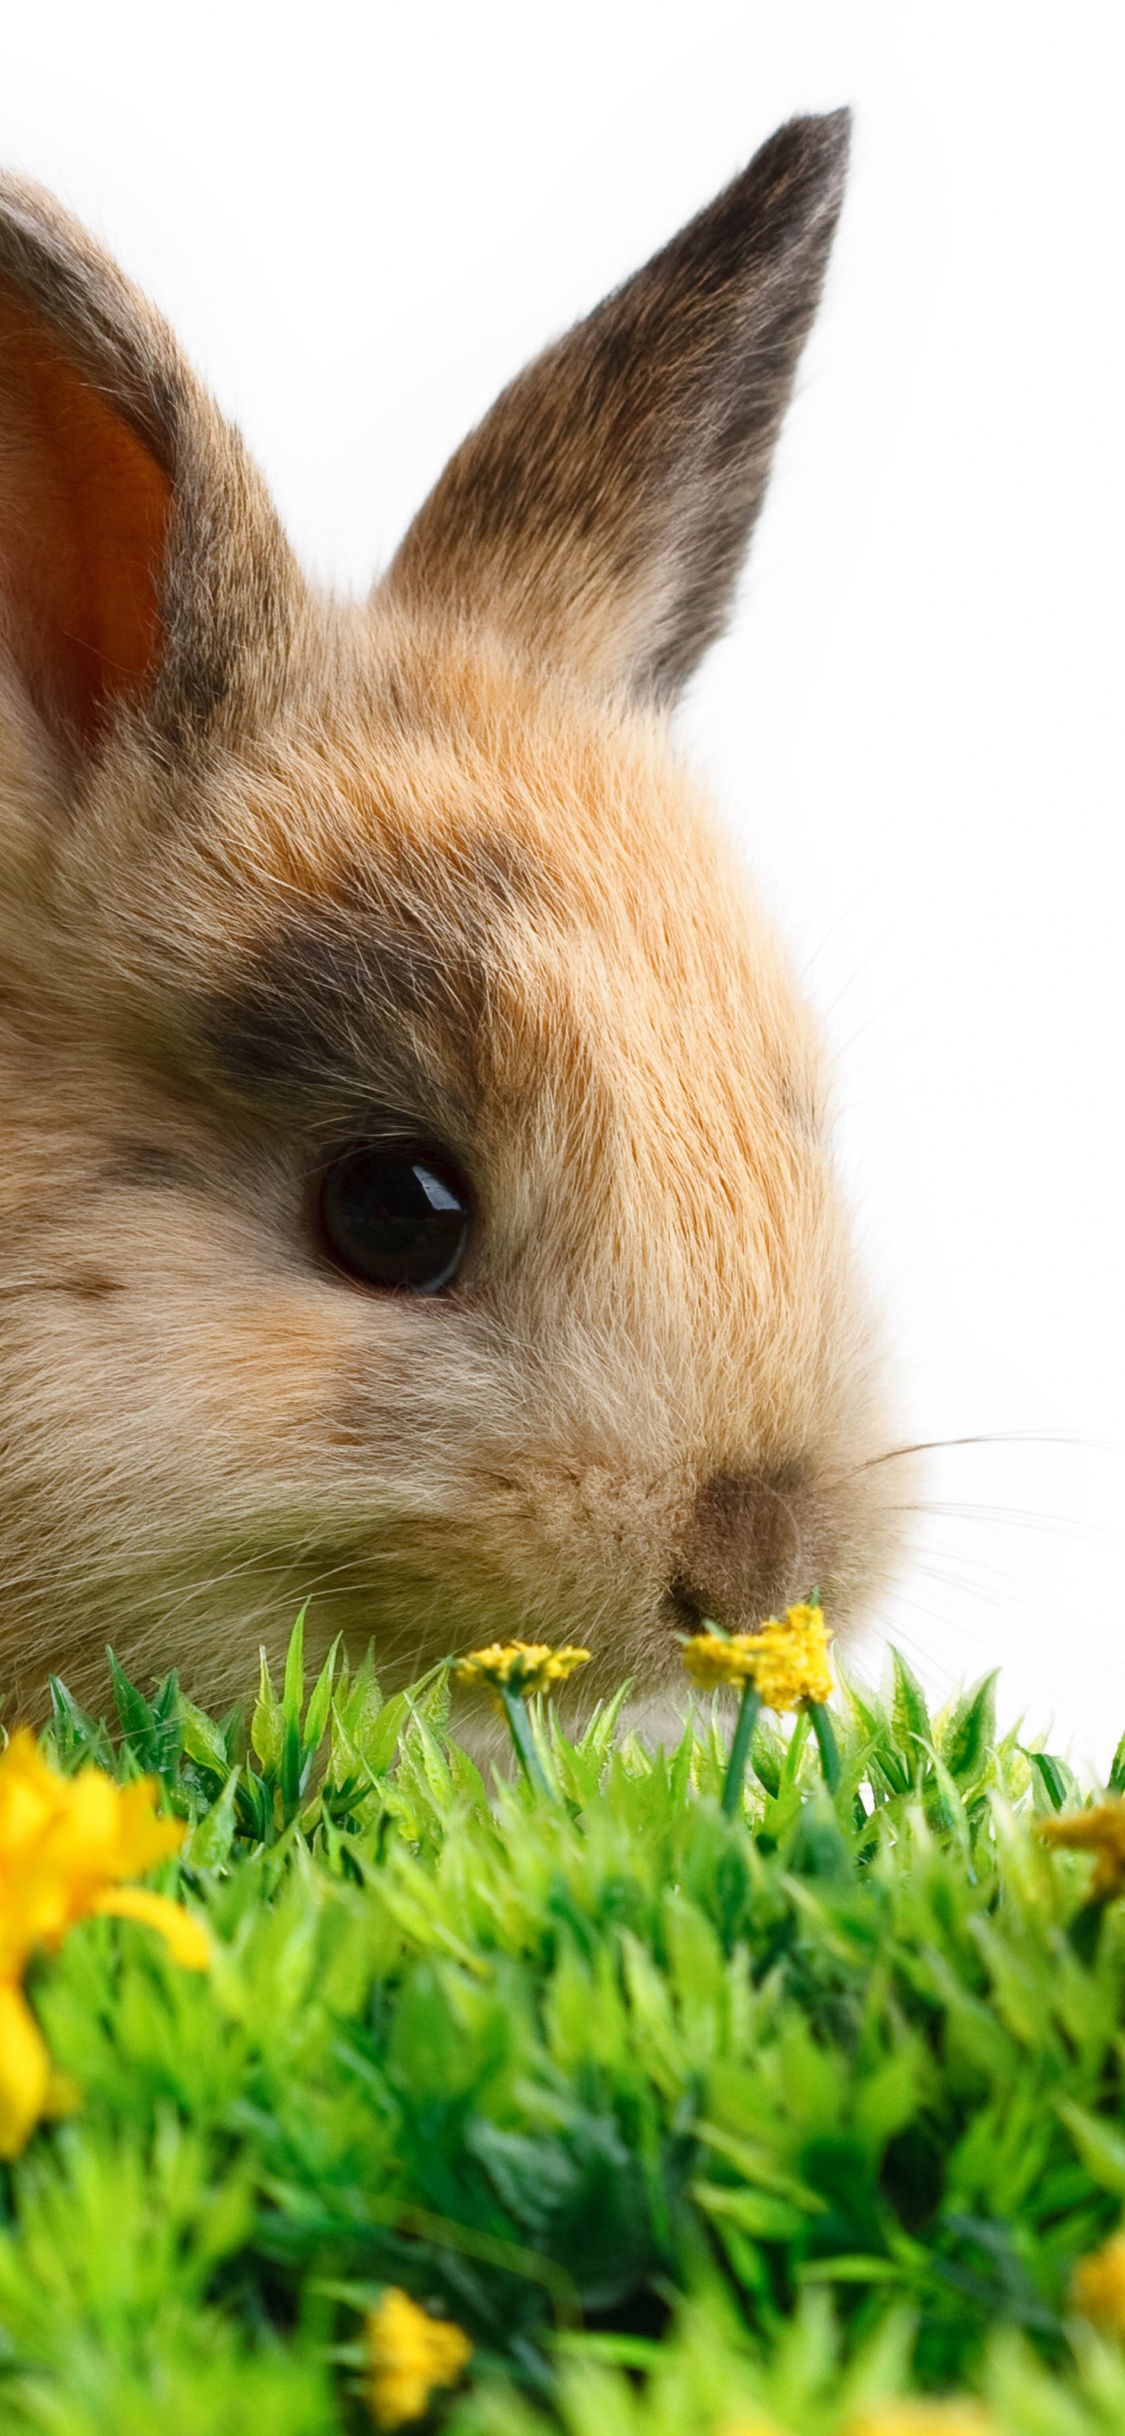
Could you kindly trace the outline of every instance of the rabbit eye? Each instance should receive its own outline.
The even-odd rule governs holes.
[[[322,1178],[319,1207],[321,1235],[332,1260],[351,1277],[383,1290],[434,1296],[451,1281],[464,1255],[470,1231],[471,1213],[468,1188],[451,1159],[424,1146],[356,1145],[339,1155]]]

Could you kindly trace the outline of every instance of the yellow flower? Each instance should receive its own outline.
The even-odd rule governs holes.
[[[185,1832],[178,1822],[156,1816],[153,1783],[146,1779],[121,1788],[100,1770],[89,1766],[69,1780],[60,1776],[44,1760],[30,1731],[19,1729],[0,1758],[0,2157],[16,2156],[41,2116],[75,2102],[73,2086],[53,2076],[47,2049],[20,1985],[28,1962],[36,1949],[54,1950],[78,1919],[109,1912],[141,1920],[161,1930],[176,1958],[188,1968],[206,1969],[211,1955],[206,1932],[179,1905],[146,1890],[121,1885],[178,1849]]]
[[[753,1652],[756,1636],[743,1634],[727,1637],[714,1632],[705,1631],[693,1635],[684,1646],[683,1661],[686,1670],[693,1680],[708,1688],[730,1685],[741,1687],[752,1678],[754,1670]]]
[[[833,1686],[828,1664],[828,1635],[820,1605],[799,1604],[789,1607],[783,1620],[769,1618],[756,1636],[754,1684],[765,1705],[777,1711],[792,1710],[804,1702],[823,1704],[829,1699]]]
[[[391,2286],[368,2315],[366,2329],[369,2376],[365,2395],[372,2415],[380,2429],[393,2429],[424,2416],[434,2389],[455,2384],[474,2348],[462,2329],[450,2321],[431,2318],[403,2291]]]
[[[820,1605],[799,1604],[791,1606],[783,1619],[769,1618],[755,1633],[724,1636],[713,1631],[694,1635],[684,1648],[684,1666],[695,1681],[708,1686],[751,1683],[765,1706],[780,1712],[794,1709],[806,1702],[824,1704],[833,1688],[827,1659],[828,1635]]]
[[[457,1680],[467,1683],[484,1683],[495,1689],[504,1688],[524,1698],[544,1691],[551,1683],[564,1681],[580,1666],[589,1661],[590,1654],[587,1650],[571,1647],[555,1649],[545,1645],[514,1641],[507,1644],[494,1644],[471,1653],[461,1660],[455,1670]]]
[[[1120,1893],[1125,1885],[1125,1799],[1113,1798],[1100,1805],[1063,1817],[1049,1818],[1039,1822],[1039,1833],[1048,1841],[1070,1849],[1091,1851],[1098,1857],[1090,1883],[1090,1895],[1094,1901],[1106,1901]]]
[[[940,2399],[910,2398],[876,2404],[847,2423],[844,2436],[999,2436],[996,2421],[990,2412],[973,2399]]]
[[[1100,2248],[1077,2262],[1072,2276],[1071,2297],[1074,2307],[1091,2322],[1105,2331],[1118,2335],[1125,2335],[1125,2233],[1117,2232]]]

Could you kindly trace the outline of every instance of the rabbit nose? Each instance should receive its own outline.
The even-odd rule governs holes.
[[[707,1618],[732,1628],[747,1629],[808,1592],[827,1556],[822,1530],[817,1530],[807,1466],[797,1460],[767,1471],[715,1474],[697,1492],[683,1545],[683,1561],[670,1592],[681,1619],[692,1624]]]

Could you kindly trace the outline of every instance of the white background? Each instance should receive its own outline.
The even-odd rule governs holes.
[[[192,0],[191,7],[130,0],[7,2],[0,98],[0,156],[59,191],[158,300],[264,465],[306,565],[342,587],[365,587],[458,438],[523,359],[647,256],[793,111],[856,105],[856,164],[824,311],[810,347],[735,626],[698,681],[681,722],[802,965],[837,1056],[841,1146],[896,1358],[904,1437],[1002,1436],[933,1457],[915,1559],[882,1620],[938,1690],[1001,1661],[1005,1711],[1103,1758],[1125,1722],[1125,1572],[1120,1561],[1123,1322],[1121,687],[1123,525],[1121,15],[1108,0],[457,0]]]

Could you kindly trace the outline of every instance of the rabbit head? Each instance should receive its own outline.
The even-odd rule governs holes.
[[[783,955],[668,740],[668,708],[724,618],[819,290],[842,194],[844,116],[793,122],[648,266],[519,377],[453,459],[366,605],[323,598],[301,578],[252,464],[149,306],[47,197],[12,180],[0,188],[0,927],[0,1566],[4,1677],[28,1694],[57,1665],[80,1687],[110,1637],[133,1668],[176,1664],[198,1692],[244,1682],[255,1641],[279,1642],[306,1593],[322,1638],[339,1627],[407,1671],[481,1635],[570,1638],[655,1683],[677,1665],[676,1633],[705,1615],[742,1629],[817,1583],[837,1622],[861,1612],[891,1553],[876,1353],[829,1158],[818,1045]]]

